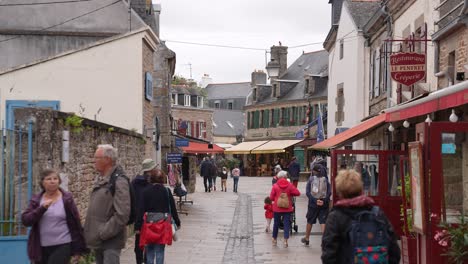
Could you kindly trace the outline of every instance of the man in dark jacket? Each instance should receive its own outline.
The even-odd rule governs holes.
[[[136,176],[132,181],[132,188],[134,189],[135,197],[135,211],[137,211],[140,203],[141,205],[143,192],[149,184],[149,180],[148,179],[151,173],[155,173],[157,165],[152,159],[145,159],[142,163],[142,167],[141,174]],[[135,224],[134,226],[135,236],[135,246],[134,250],[136,257],[136,264],[141,264],[144,260],[144,256],[143,252],[139,246],[140,234],[140,229],[137,229]]]
[[[297,161],[295,156],[293,156],[289,165],[288,166],[288,172],[289,174],[293,185],[297,188],[300,174],[300,166],[298,162]]]
[[[327,219],[325,231],[322,240],[322,263],[338,264],[345,263],[350,263],[350,259],[354,258],[353,246],[349,238],[350,227],[353,218],[356,214],[367,210],[372,212],[374,204],[373,198],[363,195],[363,185],[360,174],[353,170],[342,170],[335,179],[335,186],[337,194],[341,199],[334,206]],[[397,243],[397,237],[390,222],[381,209],[376,217],[379,221],[384,223],[387,228],[386,232],[388,236],[388,264],[398,264],[400,261],[400,249]]]
[[[200,175],[203,177],[204,181],[205,192],[211,192],[212,184],[211,177],[212,169],[212,165],[208,157],[205,157],[202,162],[200,168]]]

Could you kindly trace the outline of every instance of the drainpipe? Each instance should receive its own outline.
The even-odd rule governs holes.
[[[387,36],[388,38],[392,38],[393,34],[393,19],[391,15],[388,11],[388,7],[386,5],[388,1],[386,1],[382,6],[380,10],[386,17],[385,21],[387,22]],[[386,78],[384,81],[388,83],[384,84],[388,86],[386,90],[386,107],[389,108],[391,107],[391,99],[392,93],[391,81],[388,81],[388,78],[390,78],[387,74],[387,70],[386,70],[385,74]],[[389,45],[391,47],[392,43],[388,41],[385,45],[384,49],[385,55],[385,66],[386,68],[388,64],[387,53],[389,49]]]

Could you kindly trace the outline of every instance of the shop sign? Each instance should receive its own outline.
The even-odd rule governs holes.
[[[178,147],[188,147],[189,145],[189,140],[187,139],[176,138],[175,141],[175,146]]]
[[[178,153],[167,153],[166,156],[167,163],[172,164],[182,163],[182,154]]]
[[[412,85],[425,78],[426,70],[426,54],[410,53],[397,53],[390,56],[390,71],[392,79],[401,84],[408,86]]]

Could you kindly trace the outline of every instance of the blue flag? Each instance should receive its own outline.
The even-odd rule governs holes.
[[[317,123],[317,143],[322,141],[324,140],[324,136],[323,121],[321,114],[321,113],[318,114]]]
[[[304,130],[300,129],[302,130],[299,130],[298,133],[297,131],[295,135],[296,139],[303,139],[304,137]]]

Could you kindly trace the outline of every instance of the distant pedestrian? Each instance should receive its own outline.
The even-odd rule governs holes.
[[[239,159],[239,165],[240,175],[245,175],[244,172],[244,163],[242,157],[237,158]]]
[[[208,157],[205,157],[202,162],[200,166],[200,173],[204,180],[205,193],[206,192],[211,192],[212,185],[211,176],[212,171],[211,173],[212,166],[211,168],[211,163]]]
[[[297,188],[300,175],[300,166],[295,156],[293,156],[288,166],[288,171],[293,185]]]
[[[131,201],[130,184],[123,170],[117,163],[118,151],[110,145],[99,145],[94,156],[96,169],[99,174],[92,191],[90,197],[84,229],[86,241],[89,248],[93,249],[95,253],[96,264],[116,264],[120,263],[120,259],[121,249],[124,248],[127,240],[127,224],[129,220],[131,211]]]
[[[164,182],[167,176],[159,169],[157,169],[151,173],[149,179],[151,185],[143,191],[142,202],[139,204],[138,215],[135,225],[138,230],[143,226],[143,217],[145,213],[170,213],[178,229],[180,228],[181,224],[175,204],[175,202],[170,190],[164,186]],[[165,236],[161,236],[161,240],[156,243],[144,245],[146,254],[147,261],[145,264],[164,264],[165,244],[172,244],[172,237]],[[170,240],[163,240],[168,238]]]
[[[278,179],[277,183],[273,185],[270,195],[270,200],[274,201],[273,206],[274,217],[274,221],[272,239],[272,244],[276,246],[277,242],[278,231],[281,220],[283,218],[284,234],[284,246],[288,248],[288,241],[290,233],[291,222],[291,214],[293,211],[293,196],[299,196],[300,194],[299,190],[287,180],[287,171],[280,171],[278,174]]]
[[[28,246],[28,255],[32,263],[43,264],[68,263],[73,255],[73,259],[76,263],[80,256],[88,251],[85,245],[85,241],[78,211],[71,194],[63,190],[59,187],[61,180],[58,174],[55,170],[47,169],[40,173],[40,184],[42,191],[38,194],[34,195],[30,201],[27,209],[23,212],[21,217],[23,225],[28,227],[32,227],[29,233]]]
[[[267,233],[271,231],[270,226],[271,228],[271,223],[274,213],[273,214],[273,210],[272,199],[271,201],[270,197],[266,197],[264,201],[265,217],[266,221],[266,225],[265,232],[267,232]]]
[[[360,174],[354,170],[341,170],[335,180],[335,186],[337,194],[341,199],[335,204],[328,217],[324,234],[322,238],[322,263],[328,264],[332,264],[350,263],[350,259],[357,263],[366,263],[365,260],[371,257],[375,260],[381,260],[381,263],[398,264],[400,261],[400,249],[397,242],[397,237],[391,224],[388,220],[383,211],[376,207],[373,199],[367,196],[363,195],[363,184]]]
[[[221,191],[227,192],[227,184],[226,184],[227,182],[228,172],[226,167],[222,167],[222,169],[219,174],[219,175],[221,179]]]
[[[278,180],[278,176],[277,176],[280,171],[282,171],[282,169],[280,165],[276,165],[274,168],[274,174],[272,180],[272,185],[274,185]]]
[[[238,184],[240,175],[240,171],[237,167],[232,170],[233,186],[233,190],[236,194],[238,190]]]
[[[218,175],[218,168],[216,162],[215,156],[212,156],[210,161],[211,163],[211,174],[210,172],[211,177],[213,190],[216,191],[216,179]]]
[[[152,159],[145,159],[142,163],[142,168],[139,175],[136,176],[132,181],[132,188],[134,189],[135,195],[135,210],[136,212],[138,209],[138,207],[142,202],[143,191],[150,185],[149,180],[150,175],[156,171],[157,165]],[[136,264],[142,264],[144,261],[144,254],[139,245],[140,235],[140,229],[137,229],[137,225],[134,225],[135,237],[135,245],[134,250],[136,258]]]
[[[313,224],[314,224],[318,221],[321,226],[322,233],[323,231],[324,233],[326,220],[328,215],[330,198],[331,194],[331,190],[327,175],[326,170],[322,165],[316,164],[313,169],[306,186],[306,194],[308,198],[308,207],[306,217],[307,221],[306,232],[305,236],[300,241],[306,245],[309,245],[309,239]]]

